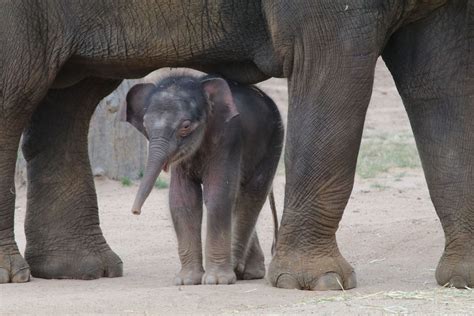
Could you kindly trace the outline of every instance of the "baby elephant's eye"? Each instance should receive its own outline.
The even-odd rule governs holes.
[[[185,137],[188,136],[191,131],[191,121],[187,120],[186,120],[182,122],[181,125],[179,132],[179,134],[181,137]]]
[[[191,126],[191,122],[188,120],[182,122],[182,127],[183,129],[187,129]]]

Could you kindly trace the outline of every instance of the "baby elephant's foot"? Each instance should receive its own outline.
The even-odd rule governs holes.
[[[233,268],[217,268],[212,267],[207,269],[202,278],[202,284],[208,285],[227,284],[234,284],[236,281],[236,275],[232,269]]]
[[[176,276],[174,281],[175,285],[196,285],[201,284],[202,278],[204,274],[204,270],[201,265],[196,267],[183,267],[179,273]]]
[[[235,272],[237,276],[238,280],[246,280],[261,279],[265,277],[265,267],[263,254],[260,255],[252,253],[247,259],[245,263],[239,263],[235,268]]]

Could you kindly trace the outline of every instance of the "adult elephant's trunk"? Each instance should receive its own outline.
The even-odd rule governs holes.
[[[168,156],[169,141],[164,138],[158,138],[156,139],[151,139],[149,145],[148,159],[143,178],[140,184],[132,209],[132,213],[138,215],[141,213],[141,209],[146,199],[149,195],[154,186],[155,182],[167,160]]]

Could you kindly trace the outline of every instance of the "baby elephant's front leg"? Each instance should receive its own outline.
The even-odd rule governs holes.
[[[238,177],[216,177],[210,184],[204,183],[205,202],[207,210],[207,232],[205,254],[205,273],[202,280],[202,284],[232,284],[236,282],[236,276],[233,267],[231,251],[232,225],[232,209],[235,204],[235,198],[238,185]],[[218,181],[216,178],[220,178],[224,181]]]
[[[216,203],[207,203],[207,233],[205,255],[205,273],[202,280],[202,284],[232,284],[236,282],[236,276],[233,268],[231,252],[231,225],[232,205]]]
[[[179,256],[181,263],[181,271],[175,276],[175,285],[192,285],[201,284],[201,282],[204,271],[202,264],[202,249],[201,234],[202,212],[202,192],[200,184],[188,178],[184,173],[179,170],[175,170],[172,174],[170,188],[170,209],[175,230],[177,235]]]

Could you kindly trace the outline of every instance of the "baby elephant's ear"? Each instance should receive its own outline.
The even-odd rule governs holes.
[[[148,99],[152,92],[155,87],[153,84],[146,83],[148,84],[139,84],[135,85],[131,88],[127,94],[126,99],[126,110],[123,116],[123,113],[121,118],[132,124],[136,128],[143,134],[147,137],[146,131],[143,124],[143,118],[147,110],[149,105],[149,101]]]
[[[221,78],[206,78],[201,81],[205,93],[207,98],[212,105],[214,105],[214,111],[223,111],[226,123],[236,116],[240,114],[239,113],[234,102],[233,96],[229,86],[225,80]]]

